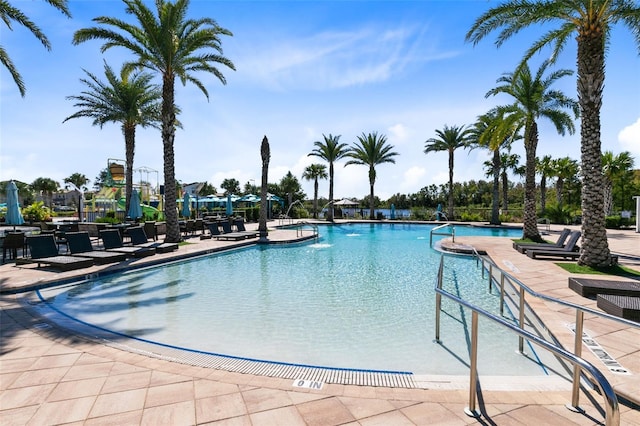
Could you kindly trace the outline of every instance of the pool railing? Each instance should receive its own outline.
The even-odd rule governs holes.
[[[503,314],[505,280],[520,287],[520,295],[519,320],[517,326],[504,319],[466,301],[442,289],[445,254],[441,256],[435,287],[436,299],[435,339],[440,344],[440,315],[443,296],[472,311],[470,363],[469,404],[465,411],[467,415],[478,418],[480,414],[476,411],[477,391],[477,355],[478,333],[478,316],[481,315],[519,335],[519,352],[523,354],[524,339],[541,347],[564,359],[573,365],[572,398],[571,405],[567,404],[567,408],[579,412],[583,411],[579,406],[580,379],[582,372],[586,372],[603,396],[605,407],[605,425],[610,426],[616,426],[620,424],[620,417],[618,399],[611,385],[603,374],[593,365],[581,357],[582,348],[583,317],[585,312],[591,313],[612,319],[630,325],[639,326],[633,322],[596,311],[592,309],[552,298],[535,292],[513,277],[499,268],[492,262],[479,256],[476,251],[475,255],[482,263],[484,278],[485,262],[489,265],[489,279],[491,283],[495,270],[499,271],[501,292],[500,297],[500,315]],[[526,330],[524,321],[525,301],[525,291],[537,297],[576,309],[575,344],[573,353]]]
[[[434,227],[430,232],[430,247],[432,247],[433,243],[433,236],[436,235],[447,236],[451,236],[452,238],[452,242],[455,242],[455,228],[449,223],[445,223],[445,224]],[[444,231],[444,228],[448,227],[451,226],[451,231],[449,232]]]

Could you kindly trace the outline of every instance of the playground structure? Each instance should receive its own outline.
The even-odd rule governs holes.
[[[118,218],[124,219],[126,215],[126,201],[124,191],[126,183],[126,164],[124,160],[109,158],[107,162],[107,174],[102,188],[89,200],[83,201],[82,216],[90,221],[94,221],[96,217],[104,216],[112,210]],[[159,190],[158,170],[143,166],[132,170],[134,178],[138,173],[139,179],[137,183],[133,182],[133,188],[137,189],[140,195],[142,209],[144,217],[162,219],[162,197]],[[151,174],[155,174],[155,186],[150,181]]]

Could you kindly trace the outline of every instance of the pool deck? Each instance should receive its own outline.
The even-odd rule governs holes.
[[[454,385],[455,380],[433,378],[432,385],[417,389],[330,384],[324,383],[321,389],[296,387],[293,380],[237,373],[187,365],[128,352],[71,335],[45,324],[22,307],[20,291],[67,278],[202,254],[238,245],[234,242],[191,238],[178,251],[125,262],[121,265],[96,266],[79,271],[53,272],[27,265],[18,267],[12,262],[0,266],[0,422],[3,426],[34,424],[113,425],[203,424],[236,425],[411,425],[517,424],[592,425],[602,422],[602,398],[597,392],[588,390],[580,394],[581,413],[572,412],[564,406],[571,401],[570,387],[549,388],[532,378],[498,379],[479,376],[480,402],[475,408],[483,415],[479,418],[468,417],[464,412],[469,396],[468,377],[458,381],[464,386]],[[537,292],[596,309],[596,301],[581,297],[568,288],[568,273],[549,260],[534,260],[513,250],[510,238],[455,237],[455,248],[471,246],[485,251],[502,268]],[[612,374],[588,348],[583,348],[583,357],[600,369],[621,396],[640,402],[640,329],[585,314],[585,331],[610,355],[632,373],[628,375]],[[570,350],[573,346],[573,335],[566,325],[575,322],[574,310],[528,297],[529,302],[557,339]],[[619,257],[621,264],[640,271],[640,232],[610,230],[607,235],[612,252],[632,255]],[[620,416],[622,425],[640,425],[640,409],[620,404]],[[270,230],[269,239],[275,242],[296,239],[296,232],[291,230]],[[555,239],[562,227],[552,226],[551,240]]]

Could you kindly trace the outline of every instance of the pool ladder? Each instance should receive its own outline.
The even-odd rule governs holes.
[[[434,228],[430,231],[430,247],[432,247],[433,243],[433,236],[436,235],[451,236],[452,238],[452,242],[455,242],[455,228],[449,223],[445,223],[445,224],[438,226]],[[451,226],[451,232],[447,232],[443,230],[444,228],[450,226]]]
[[[477,264],[481,264],[483,277],[486,269],[489,273],[489,292],[495,280],[500,282],[500,315],[503,316],[505,289],[505,281],[519,290],[519,317],[517,325],[511,323],[446,291],[442,288],[445,253],[441,257],[435,288],[436,298],[435,341],[440,344],[440,325],[441,305],[443,296],[472,311],[470,363],[469,406],[464,410],[467,415],[479,418],[480,414],[476,411],[477,391],[477,355],[478,333],[478,316],[481,315],[519,335],[519,352],[524,354],[524,340],[526,339],[564,359],[573,365],[572,398],[571,403],[566,405],[569,410],[581,412],[579,402],[580,380],[583,371],[591,377],[592,381],[599,389],[603,397],[605,406],[605,425],[610,426],[616,426],[620,424],[620,415],[617,397],[611,385],[603,374],[593,365],[581,357],[584,313],[596,315],[632,326],[638,327],[637,323],[585,307],[537,293],[511,275],[503,271],[492,261],[480,256],[474,248],[474,255]],[[525,308],[525,292],[535,297],[575,309],[576,313],[574,352],[572,353],[525,330],[524,312]],[[498,279],[494,278],[497,273]]]
[[[319,229],[317,224],[305,221],[301,221],[299,222],[298,222],[294,225],[296,230],[296,238],[300,238],[304,236],[303,233],[305,227],[310,227],[313,233],[314,238],[317,239],[319,236]]]

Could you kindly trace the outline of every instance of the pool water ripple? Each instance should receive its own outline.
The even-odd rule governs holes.
[[[42,290],[41,294],[53,308],[89,324],[148,340],[194,350],[278,362],[339,368],[409,371],[419,374],[468,374],[468,325],[470,314],[453,305],[444,304],[442,345],[434,343],[434,286],[440,254],[428,246],[430,227],[419,225],[389,225],[320,226],[321,240],[310,244],[287,246],[252,247],[130,273],[106,277],[72,286]],[[539,366],[514,352],[514,336],[497,329],[483,333],[479,365],[494,375],[533,375],[544,374]],[[489,310],[497,311],[498,297],[488,292],[474,261],[458,256],[450,260],[451,267],[446,270],[448,291],[456,292]],[[491,329],[490,325],[481,323],[482,327]],[[458,236],[464,230],[455,229]]]

